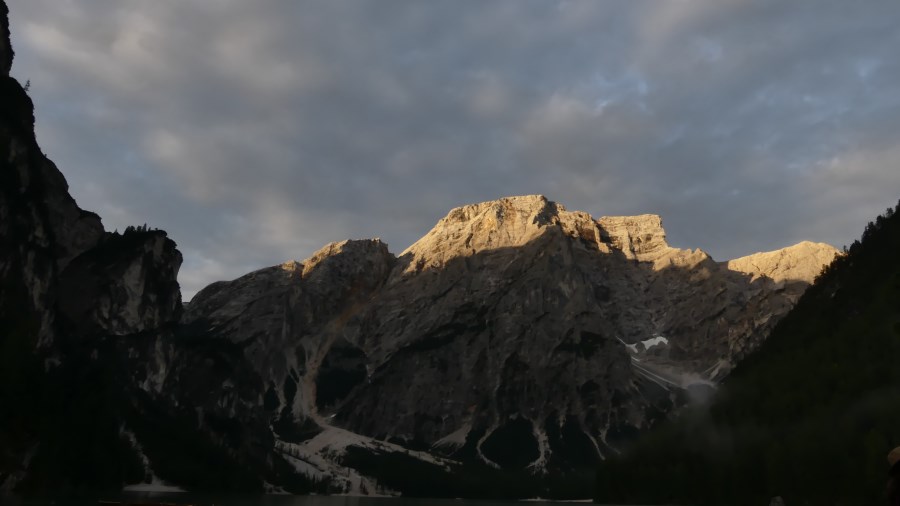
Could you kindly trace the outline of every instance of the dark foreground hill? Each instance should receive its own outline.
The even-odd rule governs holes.
[[[888,450],[900,444],[900,213],[900,205],[868,225],[863,235],[818,278],[760,348],[737,367],[710,405],[687,412],[677,422],[661,428],[615,459],[605,462],[599,467],[596,500],[602,503],[671,503],[760,504],[775,496],[782,496],[788,504],[883,504]]]

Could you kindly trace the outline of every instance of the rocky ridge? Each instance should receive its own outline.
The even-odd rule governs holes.
[[[768,278],[775,282],[808,282],[816,277],[823,270],[818,266],[829,264],[837,254],[832,246],[822,243],[804,241],[795,245],[775,251],[758,253],[728,261],[726,265],[729,270],[750,274],[754,280],[764,277]]]
[[[189,305],[185,322],[212,321],[208,337],[251,343],[248,354],[269,387],[266,394],[280,413],[277,436],[298,455],[319,455],[308,444],[337,429],[454,459],[471,459],[500,468],[540,470],[556,466],[589,465],[621,440],[655,423],[681,401],[677,392],[694,381],[709,385],[727,374],[732,364],[759,344],[776,321],[785,314],[816,272],[838,253],[829,246],[810,243],[725,264],[713,261],[704,251],[670,248],[658,215],[593,218],[586,213],[569,210],[540,196],[521,196],[455,208],[421,239],[394,258],[380,241],[352,241],[328,246],[308,260],[266,269],[201,291]],[[322,287],[357,287],[358,298],[326,297],[328,311],[319,310],[317,290],[298,274],[284,272],[319,272]],[[350,258],[357,268],[347,275],[347,263],[337,270],[315,268],[325,257]],[[511,456],[503,449],[513,442],[520,451]]]

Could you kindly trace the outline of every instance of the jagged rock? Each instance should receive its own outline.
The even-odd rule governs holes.
[[[500,200],[465,206],[451,210],[431,231],[401,254],[406,266],[400,274],[427,269],[440,269],[453,259],[496,249],[523,246],[543,233],[545,226],[550,223],[558,224],[560,220],[558,206],[541,196],[506,197]]]
[[[622,252],[625,258],[642,261],[653,261],[662,255],[673,250],[667,244],[661,218],[657,215],[649,215],[635,216],[607,217],[600,218],[598,222],[604,233],[604,240],[611,243],[614,248]]]
[[[728,261],[727,266],[729,270],[750,274],[753,280],[766,277],[776,282],[798,282],[808,283],[816,277],[821,271],[821,266],[829,264],[839,254],[838,250],[828,244],[805,241],[778,251],[758,253]]]
[[[585,212],[569,211],[539,195],[507,198],[454,209],[423,237],[394,260],[384,247],[347,258],[345,248],[327,247],[305,262],[265,269],[229,283],[212,284],[191,302],[186,321],[209,321],[210,334],[248,345],[247,356],[266,380],[278,406],[292,405],[290,421],[299,425],[305,417],[324,429],[332,423],[372,437],[462,458],[466,454],[493,465],[537,468],[566,464],[573,446],[584,448],[596,459],[618,440],[657,421],[679,401],[674,391],[697,381],[705,385],[724,376],[735,361],[757,346],[815,275],[837,253],[828,245],[801,245],[757,258],[782,259],[756,263],[752,273],[740,259],[734,265],[717,263],[703,251],[668,247],[660,216],[593,218]],[[362,296],[351,301],[312,289],[301,273],[331,257],[353,259],[339,262],[340,268],[320,270],[318,286],[345,289],[364,275]],[[511,441],[524,452],[512,457],[500,450]],[[317,300],[326,301],[324,312],[311,310]]]
[[[9,73],[13,56],[10,40],[7,5],[0,1],[0,97],[0,151],[4,154],[0,160],[0,280],[4,289],[0,294],[0,325],[7,328],[20,326],[37,327],[36,341],[43,348],[53,344],[55,333],[55,287],[57,275],[77,256],[96,245],[105,234],[99,216],[80,209],[69,193],[65,178],[52,162],[44,156],[34,137],[34,106],[24,89]]]
[[[59,276],[59,307],[69,331],[81,335],[126,335],[157,329],[177,322],[181,311],[180,292],[176,277],[183,257],[163,231],[128,232],[124,235],[109,234],[95,247],[75,258]]]
[[[178,319],[180,298],[176,275],[182,258],[164,233],[153,233],[137,242],[105,233],[98,215],[80,209],[69,193],[66,179],[53,163],[44,156],[34,136],[34,105],[19,82],[8,75],[12,59],[6,3],[0,1],[0,198],[0,346],[3,362],[0,392],[5,412],[0,422],[0,493],[17,490],[20,485],[39,491],[67,492],[64,486],[89,487],[108,478],[89,466],[73,481],[70,476],[81,471],[59,461],[75,454],[72,446],[98,444],[92,451],[111,441],[118,446],[118,432],[100,430],[61,441],[57,433],[66,423],[104,426],[110,421],[97,411],[98,405],[82,406],[76,400],[98,395],[91,381],[123,366],[136,350],[125,347],[108,362],[103,359],[106,338],[118,334],[153,333]],[[104,382],[117,393],[98,404],[103,413],[123,409],[120,395],[130,387],[125,383]],[[91,339],[77,339],[91,333]]]
[[[488,442],[492,433],[512,419],[524,419],[532,429],[535,463],[549,459],[545,425],[572,421],[601,453],[607,437],[628,427],[642,427],[651,422],[653,411],[667,406],[645,402],[647,381],[633,371],[624,345],[664,334],[681,371],[715,379],[727,373],[729,365],[758,343],[796,299],[716,264],[705,252],[669,248],[658,215],[593,219],[583,212],[571,212],[539,195],[509,198],[454,209],[425,236],[400,255],[400,264],[383,290],[374,297],[354,339],[369,357],[370,380],[357,388],[338,412],[338,421],[365,434],[432,446],[453,433],[484,433],[478,444]],[[809,258],[806,282],[830,259],[826,254]],[[639,378],[645,386],[634,387]]]
[[[605,435],[610,427],[643,425],[647,402],[637,402],[627,351],[618,342],[600,300],[608,295],[589,280],[603,278],[602,249],[609,249],[600,239],[600,230],[587,214],[570,212],[540,196],[510,198],[454,209],[430,232],[400,255],[400,263],[385,287],[370,302],[349,339],[368,353],[370,378],[353,392],[336,413],[340,423],[368,435],[429,447],[453,434],[470,437],[482,459],[500,464],[481,452],[483,445],[491,446],[492,437],[521,424],[535,462],[545,462],[551,454],[544,432],[545,425],[560,426],[568,421],[580,427],[596,455],[606,451]]]
[[[73,258],[96,244],[104,233],[98,215],[80,209],[69,194],[66,180],[53,163],[43,155],[34,137],[33,103],[19,83],[7,74],[12,57],[5,3],[0,18],[0,60],[5,69],[0,80],[0,150],[4,155],[0,161],[0,280],[4,289],[0,294],[0,325],[13,327],[18,325],[37,326],[36,341],[44,348],[54,342],[54,287],[56,275]]]
[[[253,368],[264,381],[288,420],[302,420],[315,414],[315,388],[316,372],[332,344],[341,334],[346,323],[352,316],[385,281],[395,262],[384,243],[378,240],[359,240],[328,244],[304,262],[291,261],[281,265],[259,270],[232,281],[216,283],[201,290],[188,305],[183,321],[192,333],[227,339],[240,345]]]

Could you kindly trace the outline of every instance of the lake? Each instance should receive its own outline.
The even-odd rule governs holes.
[[[152,503],[150,504],[169,503],[179,505],[214,506],[509,506],[513,504],[520,504],[524,506],[551,504],[559,505],[563,503],[548,501],[511,501],[442,499],[371,497],[267,495],[259,496],[221,496],[184,493],[156,494],[137,493],[108,497],[102,497],[101,500],[128,502],[135,504]],[[74,500],[36,501],[11,499],[10,506],[97,506],[98,500]],[[5,505],[10,498],[0,497],[0,501]]]

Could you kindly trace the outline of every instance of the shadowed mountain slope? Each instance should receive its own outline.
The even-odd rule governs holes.
[[[685,412],[678,421],[648,435],[620,457],[604,463],[598,472],[597,501],[604,503],[671,503],[760,504],[779,494],[789,504],[883,504],[887,451],[900,444],[900,370],[897,366],[900,346],[900,205],[868,225],[862,237],[822,273],[789,314],[781,320],[765,343],[736,367],[710,405]],[[647,476],[653,476],[653,487],[644,486]]]

